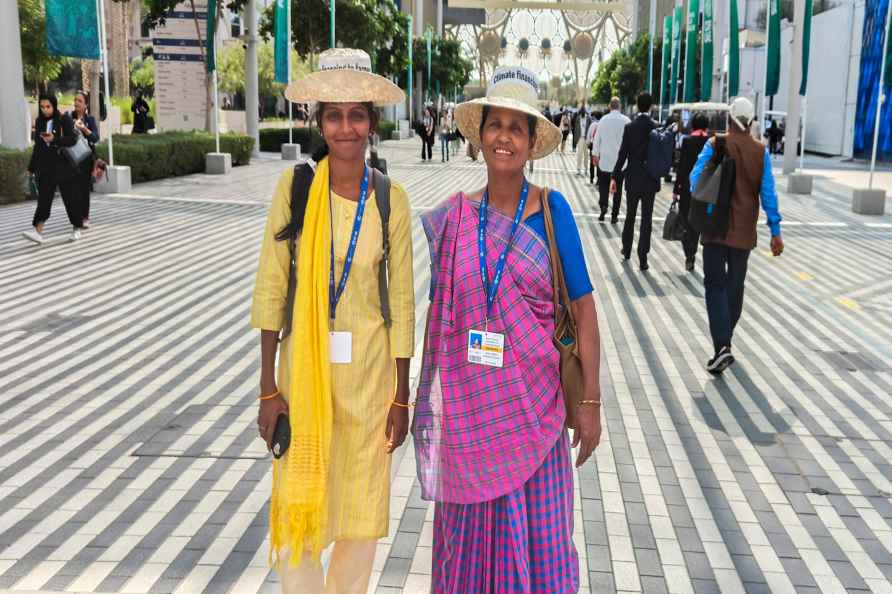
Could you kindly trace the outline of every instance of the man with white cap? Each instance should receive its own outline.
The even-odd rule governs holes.
[[[750,130],[754,117],[754,107],[750,100],[740,96],[731,103],[729,133],[722,137],[724,148],[716,153],[716,139],[711,139],[704,147],[690,176],[690,185],[693,192],[708,162],[715,157],[734,159],[736,174],[729,212],[728,231],[724,236],[704,235],[702,240],[705,295],[715,356],[707,362],[707,370],[714,374],[720,374],[735,361],[731,351],[733,332],[742,312],[745,279],[749,254],[757,245],[757,226],[760,202],[765,213],[771,236],[771,250],[774,256],[780,256],[784,249],[780,226],[781,219],[769,152],[764,145],[752,137]]]

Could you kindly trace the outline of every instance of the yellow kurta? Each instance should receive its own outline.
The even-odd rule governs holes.
[[[378,267],[383,255],[383,240],[380,216],[371,187],[347,285],[338,306],[333,330],[351,332],[353,336],[352,364],[331,366],[333,415],[331,461],[328,477],[328,513],[325,543],[346,539],[377,539],[388,534],[390,459],[385,447],[385,427],[387,414],[396,389],[396,358],[412,358],[414,350],[414,288],[410,212],[407,195],[402,187],[393,182],[391,189],[390,241],[391,253],[389,290],[392,324],[390,329],[385,327],[381,312],[378,282]],[[269,211],[252,305],[251,320],[253,328],[277,331],[282,328],[288,280],[289,251],[287,241],[276,241],[275,236],[290,220],[290,190],[294,170],[288,169],[281,175]],[[335,251],[335,278],[337,284],[342,273],[358,203],[332,193],[332,222]],[[287,395],[291,379],[291,336],[280,345],[277,374],[278,390]],[[292,327],[297,327],[302,321],[295,315]]]

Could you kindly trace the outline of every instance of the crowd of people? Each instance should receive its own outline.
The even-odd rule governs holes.
[[[251,314],[252,325],[260,330],[261,374],[257,431],[274,455],[269,538],[284,593],[357,593],[367,591],[377,540],[388,535],[390,456],[412,430],[421,497],[434,502],[431,593],[440,594],[515,592],[559,594],[579,591],[580,571],[573,535],[573,467],[585,464],[601,437],[600,342],[594,292],[572,208],[559,189],[536,186],[526,178],[527,164],[562,149],[576,127],[575,145],[589,159],[589,181],[597,180],[601,218],[617,222],[623,185],[627,196],[621,257],[630,258],[639,204],[642,212],[637,251],[641,268],[646,270],[654,199],[661,183],[648,166],[648,143],[658,125],[651,117],[652,100],[646,93],[638,97],[634,120],[623,115],[619,99],[611,100],[608,114],[579,114],[577,126],[565,112],[557,123],[538,109],[536,76],[522,67],[497,68],[485,97],[461,104],[443,114],[426,110],[423,160],[432,159],[432,136],[441,135],[441,160],[446,161],[453,132],[458,132],[481,156],[487,172],[483,188],[444,190],[445,200],[421,216],[431,256],[431,283],[419,387],[413,399],[407,379],[414,350],[415,303],[409,201],[405,189],[366,164],[367,142],[377,123],[376,107],[400,103],[402,92],[389,81],[369,72],[367,53],[338,48],[320,55],[320,71],[289,86],[290,99],[317,103],[316,120],[326,144],[312,162],[284,171],[274,194],[263,239]],[[705,367],[717,375],[734,362],[730,344],[741,313],[748,255],[755,245],[759,204],[767,214],[775,256],[784,251],[769,155],[749,133],[754,114],[751,102],[739,98],[730,106],[728,134],[712,135],[699,115],[682,142],[675,189],[686,211],[701,197],[700,179],[716,175],[717,164],[737,163],[724,233],[701,233],[708,318],[715,353]],[[698,244],[693,234],[683,243],[687,263]],[[319,563],[321,551],[333,545],[327,570]],[[570,447],[580,447],[574,463]]]

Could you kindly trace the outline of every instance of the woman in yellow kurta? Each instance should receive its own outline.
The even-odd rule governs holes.
[[[356,50],[335,49],[320,55],[320,71],[290,86],[287,93],[292,102],[317,102],[317,121],[329,153],[317,163],[302,225],[295,247],[297,289],[292,312],[292,331],[279,345],[278,334],[283,325],[291,257],[288,242],[277,239],[292,220],[290,192],[294,174],[290,168],[281,176],[271,205],[263,241],[252,310],[252,326],[261,329],[262,362],[258,427],[269,447],[279,414],[287,414],[291,432],[290,447],[282,458],[273,462],[273,491],[271,501],[271,540],[273,561],[281,574],[284,593],[366,594],[377,540],[388,534],[390,454],[403,443],[408,427],[408,368],[414,348],[414,289],[409,207],[406,192],[394,182],[390,189],[389,325],[385,322],[379,290],[379,264],[384,256],[382,220],[376,204],[372,171],[364,164],[367,141],[378,119],[373,107],[401,101],[402,92],[387,80],[370,73],[368,55]],[[320,551],[334,543],[327,576],[319,564]]]

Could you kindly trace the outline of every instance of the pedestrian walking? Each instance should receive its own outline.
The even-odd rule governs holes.
[[[632,121],[621,112],[621,103],[619,97],[612,97],[609,104],[610,112],[599,120],[592,147],[593,163],[597,169],[597,178],[600,210],[599,221],[603,222],[608,211],[610,194],[613,193],[613,206],[611,212],[611,224],[617,224],[622,200],[622,195],[625,176],[625,163],[617,173],[616,169],[626,127]]]
[[[769,152],[763,144],[752,137],[750,131],[754,116],[754,106],[747,98],[738,97],[730,105],[728,134],[721,137],[725,149],[716,156],[734,159],[736,173],[734,189],[731,199],[727,235],[721,236],[703,235],[703,261],[705,296],[710,329],[715,355],[707,363],[707,370],[714,374],[720,374],[736,361],[732,353],[733,334],[742,313],[745,282],[749,256],[757,244],[757,226],[760,202],[766,217],[771,236],[770,247],[774,257],[780,256],[785,249],[781,233],[781,219]],[[716,154],[716,139],[711,139],[704,146],[690,175],[690,188],[695,188],[706,165]]]
[[[565,148],[568,136],[569,136],[571,128],[571,119],[568,111],[565,108],[560,117],[560,131],[561,135],[560,152],[565,154]]]
[[[57,188],[60,192],[72,230],[69,241],[80,240],[83,227],[83,210],[78,198],[76,175],[76,170],[61,152],[64,148],[73,146],[77,139],[73,122],[70,116],[60,113],[56,97],[52,95],[39,95],[39,113],[35,123],[33,139],[34,143],[28,169],[28,173],[35,176],[38,193],[37,206],[32,222],[33,229],[23,233],[24,237],[40,245],[46,241],[43,232],[46,221],[50,218],[52,205]]]
[[[655,197],[660,188],[660,180],[652,177],[646,167],[650,133],[657,126],[650,116],[652,104],[652,96],[645,93],[639,95],[636,102],[638,113],[635,120],[625,126],[618,158],[613,173],[613,181],[611,186],[617,189],[625,171],[625,179],[627,195],[626,215],[622,236],[622,258],[629,261],[634,241],[634,231],[639,203],[641,207],[641,222],[637,247],[640,271],[649,270],[648,255],[650,250],[653,212]],[[602,123],[599,129],[604,128]]]
[[[449,162],[450,150],[449,144],[452,137],[452,117],[449,111],[444,108],[440,113],[439,123],[439,135],[441,150],[441,162]]]
[[[409,203],[403,188],[365,165],[367,138],[378,122],[375,108],[404,102],[404,93],[387,79],[371,73],[371,60],[365,51],[340,48],[321,53],[318,71],[291,84],[286,92],[291,101],[316,103],[316,121],[326,145],[313,173],[305,163],[282,173],[271,204],[262,245],[251,315],[252,326],[261,330],[261,375],[258,429],[273,454],[282,454],[273,445],[279,421],[290,430],[290,447],[272,463],[272,494],[270,504],[270,535],[272,561],[280,574],[284,594],[366,593],[378,539],[388,535],[391,453],[402,444],[408,430],[409,364],[414,348],[414,292]],[[292,183],[312,177],[308,191],[292,200]],[[334,544],[326,575],[320,563],[320,551]],[[389,197],[390,215],[385,220],[381,201]]]
[[[132,134],[142,134],[147,133],[150,127],[150,107],[143,97],[142,91],[138,90],[135,98],[131,106],[134,121],[132,129]]]
[[[598,111],[593,113],[588,124],[585,136],[585,140],[588,152],[588,163],[589,183],[594,185],[596,166],[595,164],[596,160],[593,150],[594,150],[594,140],[600,120],[603,116],[602,112]]]
[[[591,119],[591,115],[586,110],[584,106],[577,121],[577,125],[580,131],[579,132],[578,144],[576,144],[576,173],[581,176],[585,174],[586,165],[590,160],[590,147],[586,141],[585,132],[588,130]]]
[[[432,161],[432,154],[435,130],[436,126],[435,117],[431,107],[427,106],[424,111],[422,122],[422,162]]]
[[[769,141],[769,146],[770,154],[774,155],[779,153],[780,142],[782,137],[782,131],[777,121],[772,118],[767,134]]]
[[[690,174],[704,146],[709,138],[708,129],[708,119],[703,113],[697,112],[691,119],[691,133],[683,138],[680,151],[679,161],[676,173],[676,180],[674,188],[674,198],[678,200],[679,214],[685,229],[685,234],[682,242],[685,258],[686,271],[694,271],[699,241],[699,233],[690,225],[689,216],[691,201],[691,193]]]
[[[513,592],[544,594],[576,593],[579,587],[579,563],[573,539],[573,474],[560,374],[560,356],[552,341],[555,330],[555,296],[548,236],[557,237],[552,251],[562,267],[569,295],[560,301],[575,314],[585,393],[581,403],[571,404],[579,420],[574,442],[581,443],[577,467],[587,460],[600,440],[599,338],[595,305],[578,232],[570,206],[560,192],[534,186],[523,176],[526,161],[545,157],[561,144],[561,131],[537,111],[538,76],[523,67],[502,67],[495,71],[486,96],[456,107],[456,124],[470,143],[480,146],[487,169],[486,187],[469,194],[459,192],[421,217],[434,259],[431,298],[424,357],[413,428],[422,498],[434,501],[432,594],[490,594]]]
[[[76,133],[82,135],[87,141],[91,150],[91,155],[80,164],[77,168],[74,184],[74,188],[76,195],[75,200],[82,206],[82,226],[86,229],[91,227],[90,212],[91,193],[93,188],[93,170],[96,159],[95,146],[100,140],[100,134],[99,127],[95,119],[89,112],[88,106],[89,102],[87,94],[83,91],[78,91],[74,98],[74,110],[70,114]]]
[[[581,135],[581,120],[585,114],[585,108],[583,104],[580,108],[576,108],[572,114],[571,124],[572,144],[572,150],[576,151],[578,146],[578,142]]]

